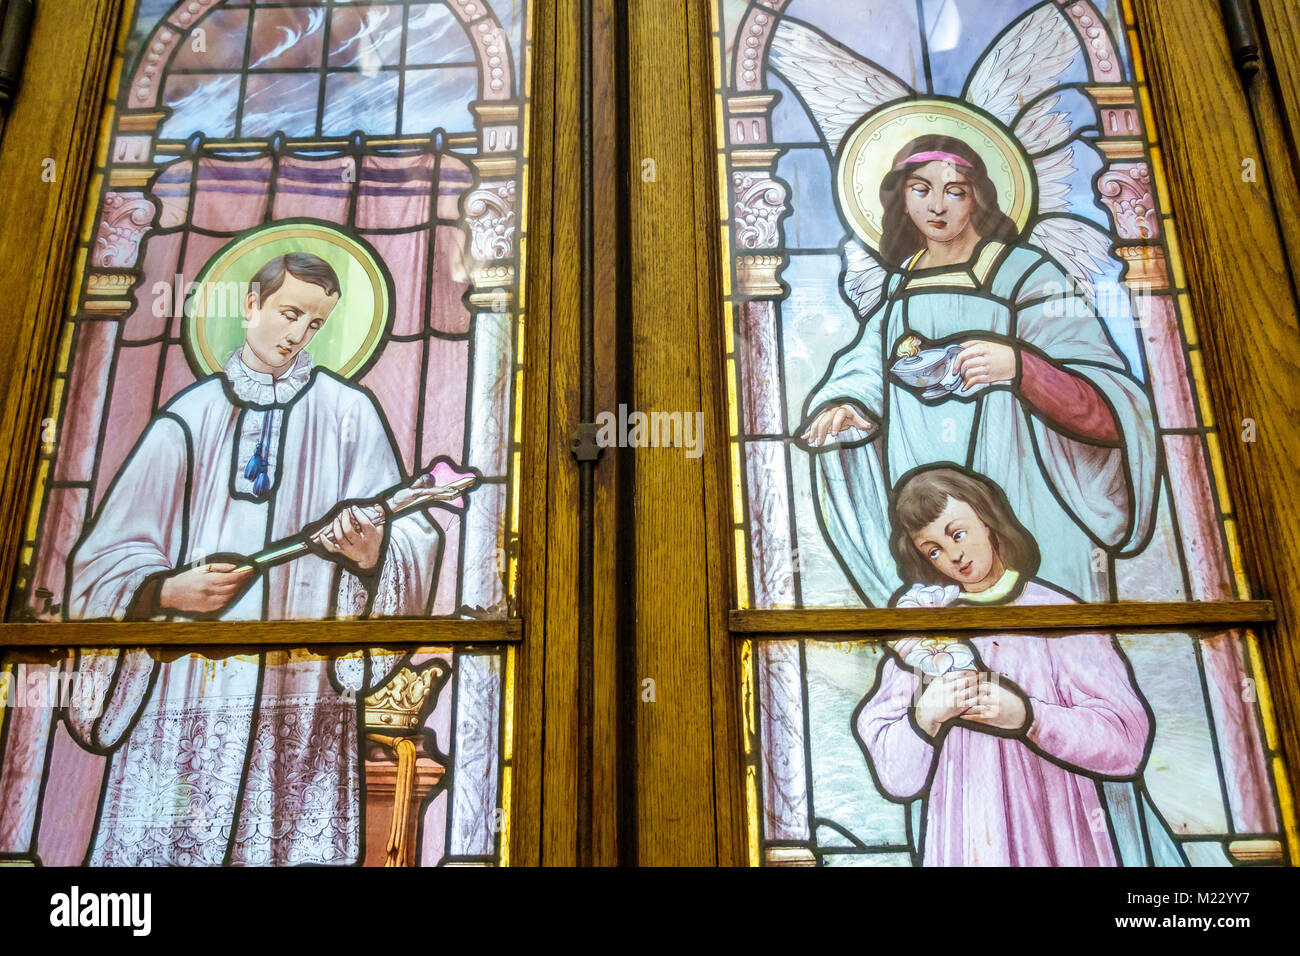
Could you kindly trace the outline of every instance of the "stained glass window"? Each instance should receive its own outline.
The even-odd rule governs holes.
[[[1250,660],[1241,659],[1241,634],[995,635],[962,640],[918,635],[891,641],[752,641],[744,645],[746,742],[753,860],[770,865],[939,866],[1223,866],[1285,862],[1284,816],[1271,780],[1276,739],[1262,740],[1257,721],[1259,658],[1252,645]],[[1005,698],[1004,705],[936,727],[946,700],[960,701],[962,675]]]
[[[939,607],[1249,599],[1241,560],[1152,110],[1130,11],[1120,0],[919,0],[915,3],[717,0],[714,7],[736,595],[740,609]],[[746,714],[754,861],[888,864],[1282,862],[1291,817],[1253,638],[1229,632],[1209,635],[978,638],[935,634],[841,645],[814,638],[746,644]],[[1125,735],[1126,758],[1114,764],[1069,751],[1093,719]],[[993,764],[1024,759],[1026,773],[1062,773],[1059,792],[1018,790]],[[1054,823],[1044,815],[1070,792],[1106,824]],[[1004,813],[964,821],[952,795],[963,786],[976,809],[1003,800]],[[888,734],[861,723],[886,697],[899,706]],[[926,692],[936,684],[959,695],[936,724]],[[1085,709],[1111,692],[1128,700],[1128,715]],[[1060,741],[1048,744],[1051,707],[1069,710]]]
[[[508,619],[514,614],[518,552],[519,425],[523,361],[522,295],[529,4],[513,0],[368,3],[140,0],[128,5],[64,321],[28,525],[8,614],[10,620]],[[231,653],[122,650],[5,659],[3,692],[16,701],[0,732],[0,853],[24,862],[194,864],[503,862],[506,848],[513,651],[504,645],[312,652],[294,649]]]

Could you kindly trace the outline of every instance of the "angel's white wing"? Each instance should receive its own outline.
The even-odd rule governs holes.
[[[1052,111],[1061,100],[1058,95],[1048,95],[1029,106],[1016,124],[1014,133],[1032,157],[1037,156],[1061,144],[1071,136],[1074,130],[1068,113]]]
[[[1040,94],[1051,88],[1081,52],[1079,38],[1058,4],[1048,2],[1030,11],[1013,24],[985,54],[968,83],[964,99],[990,113],[1009,126],[1024,107]]]
[[[1063,12],[1055,3],[1044,3],[1019,18],[985,53],[968,82],[965,96],[969,102],[990,112],[1010,127],[1033,159],[1038,179],[1040,213],[1047,214],[1068,211],[1070,203],[1070,178],[1075,172],[1073,148],[1066,145],[1074,131],[1069,112],[1057,110],[1062,97],[1053,91],[1060,78],[1081,53],[1080,39]]]
[[[1070,178],[1076,171],[1074,164],[1074,149],[1070,145],[1041,156],[1034,160],[1034,166],[1037,174],[1039,190],[1039,213],[1046,214],[1068,211],[1070,204]]]
[[[880,261],[870,254],[858,240],[852,238],[844,245],[844,259],[845,267],[843,281],[845,291],[857,310],[859,316],[865,316],[879,303],[883,286],[887,271]]]
[[[793,20],[785,19],[774,33],[769,61],[772,67],[795,88],[803,99],[832,152],[837,149],[846,131],[864,115],[882,105],[909,96],[912,92],[907,85],[883,68],[857,56],[812,29]]]
[[[1094,301],[1097,282],[1114,262],[1110,257],[1111,236],[1097,226],[1075,218],[1057,215],[1044,217],[1031,232],[1030,241],[1047,252],[1079,283],[1089,300]]]

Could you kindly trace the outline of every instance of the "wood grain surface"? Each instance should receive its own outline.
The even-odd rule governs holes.
[[[731,630],[745,635],[780,634],[788,636],[877,632],[960,631],[1002,632],[1081,629],[1168,630],[1184,627],[1267,623],[1276,619],[1272,601],[1234,601],[1230,602],[1081,604],[1025,606],[972,606],[896,609],[811,609],[733,610],[730,615]]]
[[[724,324],[727,320],[720,277],[731,265],[722,261],[720,211],[726,198],[719,196],[719,181],[716,175],[717,150],[723,131],[716,129],[713,21],[704,4],[690,4],[688,43],[692,66],[690,85],[692,109],[698,125],[694,143],[698,173],[693,226],[702,321],[699,331],[701,390],[706,424],[704,504],[708,608],[708,635],[711,675],[716,841],[717,864],[736,867],[747,863],[747,840],[742,769],[741,686],[737,648],[730,636],[728,614],[736,602],[733,594],[734,538],[731,526],[732,518]]]
[[[1287,258],[1266,182],[1243,183],[1241,159],[1261,155],[1247,98],[1233,67],[1217,0],[1181,0],[1176,4],[1142,0],[1134,5],[1168,167],[1174,211],[1182,229],[1183,249],[1214,404],[1222,426],[1227,475],[1255,594],[1274,601],[1278,624],[1265,641],[1264,651],[1292,793],[1300,783],[1300,697],[1296,677],[1300,663],[1300,510],[1296,492],[1300,454],[1300,334]],[[1243,441],[1245,419],[1256,422],[1255,442]]]
[[[7,605],[33,480],[41,418],[45,411],[58,336],[87,179],[92,162],[113,49],[118,36],[119,0],[84,0],[73,15],[55,4],[39,4],[19,93],[0,144],[0,302],[5,312],[0,325],[0,566],[0,605]],[[41,174],[51,160],[55,179],[47,183]]]
[[[544,564],[530,563],[530,572],[545,583],[529,587],[530,602],[544,601],[525,615],[540,620],[546,649],[540,656],[531,636],[525,650],[542,705],[541,734],[530,730],[527,746],[539,746],[544,777],[541,811],[541,863],[568,866],[577,862],[579,787],[591,787],[593,863],[612,866],[618,859],[618,732],[617,639],[622,591],[616,579],[619,542],[616,489],[620,457],[607,449],[595,471],[596,577],[593,737],[594,762],[587,776],[579,772],[583,730],[578,721],[578,471],[569,444],[579,422],[580,259],[582,224],[580,109],[580,5],[562,0],[538,0],[538,27],[545,35],[538,45],[535,97],[532,273],[529,288],[532,333],[548,340],[547,352],[536,354],[530,404],[526,412],[537,448],[546,452],[530,458],[530,481],[546,495],[534,499],[543,513],[531,516],[530,547],[545,554]],[[595,98],[596,322],[597,410],[616,407],[617,251],[614,85],[614,0],[597,0],[593,5]]]
[[[206,644],[213,645],[249,645],[364,644],[368,642],[442,644],[514,643],[522,639],[524,623],[517,619],[493,621],[433,619],[386,619],[383,623],[358,620],[243,622],[153,621],[125,624],[113,622],[0,623],[0,646],[101,647]]]
[[[705,5],[697,0],[641,0],[628,6],[629,145],[632,333],[635,409],[693,414],[707,409],[715,430],[716,383],[705,388],[703,358],[718,327],[717,266],[709,250],[717,244],[714,157]],[[736,763],[739,750],[715,751],[714,722],[730,716],[713,710],[714,661],[727,655],[714,646],[721,621],[715,588],[711,605],[709,527],[717,524],[705,492],[706,478],[718,479],[717,466],[705,464],[726,454],[726,432],[706,433],[703,458],[689,458],[679,449],[640,449],[635,462],[635,529],[635,565],[637,679],[654,681],[655,700],[642,702],[636,712],[637,858],[642,865],[710,865],[720,859],[715,804],[735,798],[715,788],[716,761]],[[734,683],[725,672],[717,679]]]
[[[1297,138],[1300,134],[1300,5],[1293,0],[1258,0],[1263,30],[1262,38],[1269,53],[1271,78],[1278,91],[1278,97],[1284,113],[1281,119],[1293,156],[1298,145]]]
[[[1250,85],[1247,92],[1254,114],[1257,135],[1260,141],[1262,162],[1276,206],[1278,222],[1290,268],[1293,288],[1300,271],[1300,162],[1297,157],[1296,133],[1300,128],[1300,5],[1294,0],[1259,0],[1261,40],[1265,48],[1263,71]]]

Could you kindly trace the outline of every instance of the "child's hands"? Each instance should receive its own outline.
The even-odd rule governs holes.
[[[963,719],[1004,730],[1019,731],[1024,728],[1028,715],[1028,710],[1024,699],[1019,693],[999,681],[984,679],[979,682],[976,699],[972,706],[962,715]]]
[[[917,702],[915,713],[916,723],[923,733],[932,738],[936,737],[942,726],[952,720],[965,714],[979,700],[980,684],[978,671],[951,671],[930,683]]]

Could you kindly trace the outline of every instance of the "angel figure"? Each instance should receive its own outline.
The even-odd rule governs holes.
[[[796,21],[786,19],[774,35],[771,62],[805,102],[835,160],[838,209],[853,235],[845,245],[844,291],[863,321],[857,337],[833,357],[825,375],[806,400],[800,437],[812,452],[817,502],[828,538],[864,603],[883,607],[900,584],[888,551],[890,492],[901,477],[921,467],[949,462],[986,476],[1004,489],[1011,506],[1044,549],[1041,578],[1082,601],[1114,600],[1105,570],[1109,558],[1141,551],[1149,536],[1157,494],[1157,444],[1149,396],[1131,372],[1094,303],[1096,283],[1111,265],[1109,234],[1077,212],[1074,120],[1068,110],[1054,111],[1063,95],[1061,75],[1082,55],[1079,37],[1057,4],[1044,2],[1008,28],[975,66],[962,99],[920,97],[894,76]],[[933,370],[921,378],[899,375],[900,362]]]

